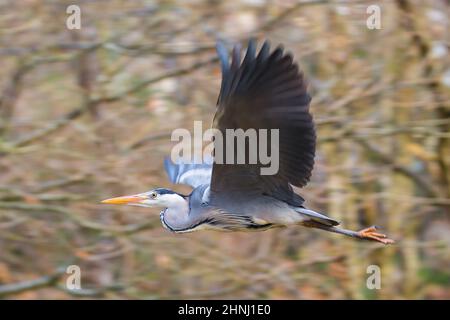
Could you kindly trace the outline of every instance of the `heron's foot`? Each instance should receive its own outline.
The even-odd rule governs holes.
[[[379,228],[376,226],[371,226],[371,227],[363,229],[358,232],[358,236],[362,239],[363,239],[380,242],[386,245],[391,244],[393,244],[395,241],[391,239],[387,238],[388,237],[384,234],[376,232]]]

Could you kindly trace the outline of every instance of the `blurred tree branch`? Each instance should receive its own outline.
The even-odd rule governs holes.
[[[16,294],[26,291],[40,289],[40,288],[54,285],[65,273],[67,266],[61,266],[55,270],[52,274],[40,277],[36,279],[18,282],[17,283],[7,284],[0,285],[0,297],[9,295]]]
[[[145,230],[151,229],[159,225],[159,220],[153,220],[138,224],[133,224],[121,226],[109,226],[105,225],[85,219],[75,213],[64,207],[52,205],[29,204],[21,202],[0,201],[0,209],[11,209],[29,212],[49,212],[60,213],[74,221],[82,227],[93,230],[115,234],[131,234]]]

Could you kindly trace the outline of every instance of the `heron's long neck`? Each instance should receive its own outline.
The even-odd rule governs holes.
[[[176,230],[181,230],[188,229],[191,224],[189,218],[189,200],[182,197],[178,195],[174,195],[167,207],[163,215],[164,222],[169,229]]]

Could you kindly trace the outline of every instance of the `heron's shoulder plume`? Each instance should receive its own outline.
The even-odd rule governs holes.
[[[177,184],[186,184],[191,186],[194,188],[199,186],[203,184],[209,184],[211,179],[212,166],[213,158],[204,158],[205,162],[201,163],[186,163],[181,160],[174,162],[168,156],[164,159],[164,166],[167,173],[171,182]]]

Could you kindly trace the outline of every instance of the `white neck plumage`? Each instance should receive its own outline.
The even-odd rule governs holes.
[[[189,200],[185,198],[178,194],[165,194],[161,199],[162,204],[167,208],[161,212],[161,220],[164,226],[171,231],[180,232],[189,228],[190,227],[189,218]]]

